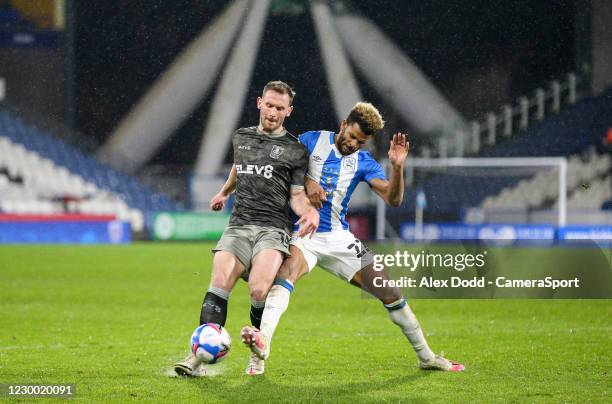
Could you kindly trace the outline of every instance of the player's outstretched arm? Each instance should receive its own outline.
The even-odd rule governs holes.
[[[214,211],[219,211],[223,209],[230,195],[234,192],[236,185],[237,172],[235,165],[233,165],[229,175],[221,190],[211,199],[210,204],[210,209]]]
[[[319,183],[307,175],[304,179],[304,185],[306,190],[307,196],[311,204],[317,209],[321,209],[323,204],[327,199],[326,193]]]
[[[293,189],[291,192],[290,204],[292,209],[296,215],[301,216],[297,223],[300,227],[298,233],[299,237],[303,237],[307,235],[311,237],[317,230],[319,223],[319,213],[309,201],[303,188]]]
[[[404,180],[403,176],[404,168],[404,163],[408,155],[409,147],[409,143],[405,134],[397,133],[390,142],[390,146],[388,154],[389,161],[391,164],[391,170],[390,177],[388,181],[381,179],[373,179],[370,183],[373,190],[389,205],[397,207],[401,205],[403,199],[404,187]]]

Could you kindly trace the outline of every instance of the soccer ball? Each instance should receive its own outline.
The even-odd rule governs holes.
[[[222,361],[226,357],[230,350],[231,344],[231,337],[225,328],[215,323],[208,323],[198,326],[191,337],[190,343],[191,351],[194,355],[204,363],[211,364]]]

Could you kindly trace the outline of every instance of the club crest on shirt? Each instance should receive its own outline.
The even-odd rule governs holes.
[[[273,145],[270,153],[270,157],[276,159],[278,159],[283,152],[284,152],[284,148],[280,146],[276,145]]]
[[[342,168],[353,171],[355,170],[356,162],[355,158],[353,157],[344,157],[342,161]]]

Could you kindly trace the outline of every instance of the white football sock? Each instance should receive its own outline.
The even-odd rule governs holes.
[[[267,340],[269,344],[281,317],[288,307],[291,293],[287,286],[291,286],[292,290],[292,286],[289,282],[289,285],[281,285],[277,284],[273,285],[268,294],[266,300],[260,328],[261,333]]]
[[[435,355],[429,347],[416,317],[405,300],[405,298],[384,306],[388,309],[389,316],[394,323],[398,325],[411,344],[419,359],[424,362],[428,362],[434,359]]]

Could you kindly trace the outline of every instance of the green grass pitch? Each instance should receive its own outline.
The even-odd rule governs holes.
[[[612,303],[608,300],[409,300],[434,350],[466,364],[467,370],[460,374],[418,371],[415,356],[399,330],[388,320],[385,310],[377,301],[361,298],[360,291],[317,269],[297,286],[290,306],[279,327],[264,377],[249,377],[243,374],[248,352],[238,341],[239,328],[249,322],[247,286],[242,280],[231,295],[227,327],[234,340],[231,354],[219,367],[221,374],[215,377],[185,379],[170,376],[171,365],[187,353],[189,336],[196,326],[203,294],[208,285],[211,263],[210,244],[162,244],[149,243],[124,246],[0,246],[0,383],[76,383],[76,401],[93,402],[153,401],[158,402],[324,401],[334,402],[611,402],[612,380],[610,369],[612,341]]]

